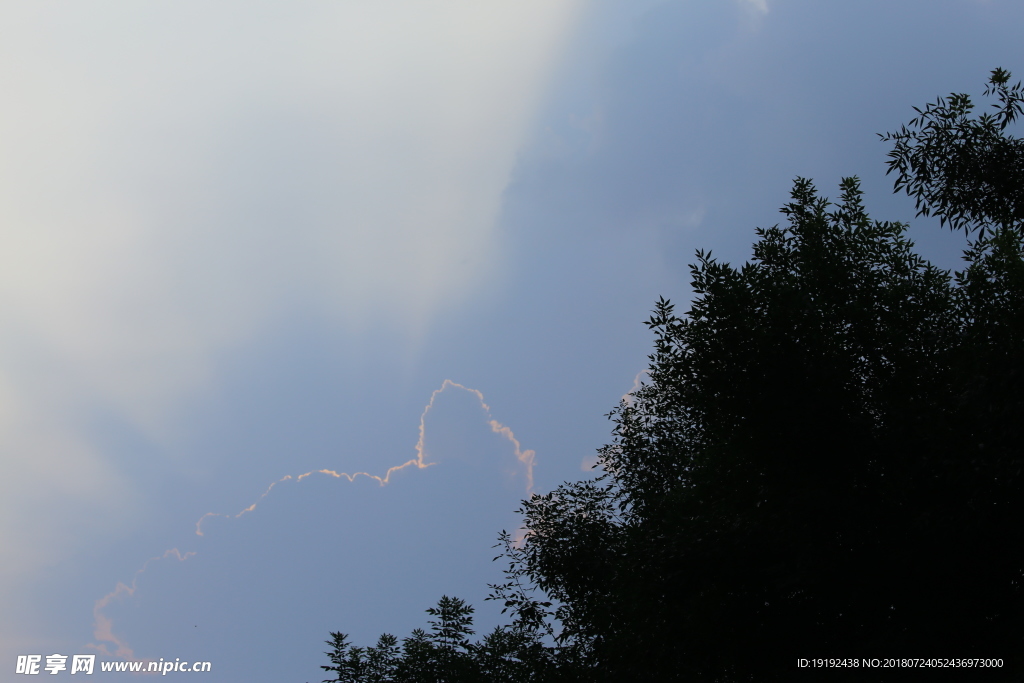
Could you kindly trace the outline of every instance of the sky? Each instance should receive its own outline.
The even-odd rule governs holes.
[[[912,199],[893,194],[878,133],[898,129],[921,106],[953,91],[979,96],[996,66],[1024,77],[1019,38],[1024,6],[1010,0],[871,0],[825,3],[808,0],[365,0],[76,2],[41,0],[0,4],[0,309],[0,453],[6,489],[0,499],[0,665],[12,672],[19,654],[97,654],[99,660],[209,660],[214,681],[319,681],[330,630],[368,646],[384,631],[402,637],[426,623],[424,611],[446,593],[472,602],[481,634],[502,621],[486,585],[502,580],[494,546],[500,531],[517,529],[519,500],[592,474],[595,450],[612,439],[606,414],[635,386],[653,342],[644,322],[659,295],[687,305],[690,264],[699,248],[735,264],[748,260],[755,227],[774,226],[796,176],[813,178],[823,195],[836,196],[840,177],[860,176],[872,217],[907,222],[920,252],[943,267],[956,268],[965,239],[915,215]]]

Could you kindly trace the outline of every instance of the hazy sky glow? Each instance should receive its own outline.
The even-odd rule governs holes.
[[[952,90],[980,94],[989,71],[999,65],[1024,77],[1018,38],[1024,7],[1009,0],[925,0],[816,3],[809,0],[593,0],[383,0],[268,2],[74,2],[53,0],[0,6],[0,227],[0,449],[8,488],[0,499],[0,667],[13,667],[16,654],[120,652],[122,657],[211,660],[217,680],[318,681],[328,630],[343,630],[365,643],[384,630],[405,636],[444,592],[475,603],[483,630],[499,618],[484,596],[501,571],[490,559],[498,530],[515,528],[517,500],[575,477],[609,436],[608,413],[645,365],[650,339],[642,323],[659,294],[686,303],[689,261],[699,247],[732,261],[748,258],[754,227],[775,224],[795,175],[813,177],[822,193],[834,196],[841,175],[860,175],[875,218],[910,221],[921,251],[947,268],[957,266],[961,239],[913,217],[913,201],[892,194],[877,133],[898,128],[918,106]]]

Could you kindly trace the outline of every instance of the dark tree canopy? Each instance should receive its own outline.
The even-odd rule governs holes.
[[[973,103],[968,95],[953,93],[922,109],[914,108],[920,114],[898,132],[881,136],[883,140],[896,143],[889,155],[888,172],[897,171],[896,188],[914,197],[919,215],[938,215],[943,225],[969,232],[978,228],[982,235],[994,227],[1016,227],[1019,231],[1024,225],[1024,140],[1006,134],[1006,130],[1024,110],[1024,91],[1019,83],[1009,86],[1010,73],[996,68],[991,75],[985,96],[997,95],[999,102],[991,106],[997,111],[972,118]]]
[[[514,553],[535,583],[556,601],[564,638],[586,643],[599,675],[617,681],[632,671],[649,680],[759,680],[791,674],[801,651],[824,657],[946,656],[940,652],[1009,658],[1022,650],[1021,597],[1022,560],[1021,455],[1024,276],[1020,242],[1007,232],[973,245],[966,270],[952,278],[914,254],[900,224],[872,222],[863,211],[856,179],[844,179],[839,206],[830,207],[806,180],[798,179],[785,212],[790,225],[759,230],[753,261],[737,269],[701,253],[692,271],[696,300],[683,318],[663,299],[648,324],[657,335],[647,384],[613,413],[616,440],[601,452],[602,481],[568,484],[525,503],[527,543]]]
[[[480,641],[472,642],[469,638],[473,633],[473,608],[460,599],[443,596],[436,607],[428,609],[430,632],[418,628],[398,646],[398,639],[389,634],[382,635],[375,647],[364,648],[351,646],[345,633],[332,632],[327,654],[332,665],[320,667],[333,676],[322,683],[525,683],[562,680],[565,672],[569,670],[568,660],[540,642],[540,633],[522,623],[497,628]]]
[[[332,656],[341,681],[622,681],[792,681],[798,657],[1002,657],[1006,667],[997,671],[927,670],[929,680],[1015,680],[1024,650],[1024,497],[1024,265],[1021,142],[1002,133],[1021,111],[1021,91],[998,69],[989,84],[1002,103],[998,114],[971,121],[966,95],[930,106],[897,135],[890,168],[922,210],[979,237],[967,245],[964,270],[950,274],[916,255],[901,223],[873,221],[865,212],[857,178],[845,178],[835,205],[821,197],[808,179],[796,179],[783,225],[757,230],[752,261],[736,268],[700,251],[691,270],[695,300],[683,316],[663,298],[647,323],[656,337],[646,384],[612,411],[614,441],[599,452],[602,476],[532,497],[521,508],[527,535],[519,546],[503,535],[507,582],[492,588],[514,620],[478,644],[469,644],[466,605],[441,602],[431,634],[415,632],[398,655],[394,637],[365,652],[339,641]],[[343,678],[345,662],[387,650],[395,664],[390,678]],[[831,671],[826,680],[903,680],[900,674]]]

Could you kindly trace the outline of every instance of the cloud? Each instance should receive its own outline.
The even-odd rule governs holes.
[[[236,514],[206,513],[195,523],[196,535],[203,536],[202,527],[205,520],[212,517],[223,517],[236,519],[255,510],[259,503],[268,496],[277,485],[293,479],[298,482],[315,474],[321,474],[353,482],[358,476],[374,480],[383,486],[390,482],[392,474],[407,468],[424,469],[435,464],[426,460],[425,439],[427,417],[434,408],[438,396],[450,389],[457,389],[468,393],[476,398],[484,412],[491,431],[509,442],[513,447],[513,455],[522,467],[525,483],[525,493],[529,495],[533,493],[534,481],[535,452],[531,449],[523,449],[511,428],[494,419],[482,393],[476,389],[470,388],[446,378],[440,387],[433,391],[419,418],[418,439],[413,448],[417,456],[400,464],[391,466],[381,475],[360,471],[351,473],[339,472],[329,469],[315,469],[296,476],[287,475],[271,483],[257,500]]]
[[[7,103],[0,111],[0,220],[6,241],[0,255],[0,400],[8,410],[0,419],[0,444],[14,489],[0,502],[4,590],[15,591],[39,568],[70,556],[96,539],[117,537],[142,519],[142,500],[114,457],[96,438],[96,416],[110,416],[159,448],[173,440],[185,404],[212,387],[218,363],[296,311],[332,321],[342,335],[386,334],[416,342],[437,314],[471,298],[498,259],[491,233],[506,184],[556,56],[581,4],[576,0],[505,0],[484,4],[462,0],[356,0],[339,3],[164,0],[131,5],[105,0],[81,5],[46,1],[1,6],[0,83]]]
[[[132,597],[137,589],[138,580],[152,562],[172,557],[183,562],[194,556],[196,552],[189,552],[182,554],[176,547],[165,551],[162,555],[148,559],[135,574],[130,585],[118,582],[114,590],[96,602],[93,609],[94,623],[94,637],[99,643],[92,643],[86,646],[103,654],[129,660],[135,660],[134,652],[122,638],[114,634],[112,620],[103,612],[113,600],[121,600]],[[114,646],[114,651],[110,652],[109,644]]]
[[[0,376],[0,432],[3,436],[4,467],[7,486],[1,503],[3,512],[0,516],[0,589],[9,590],[31,576],[35,569],[51,565],[61,558],[88,545],[87,536],[98,527],[117,533],[131,526],[130,513],[139,502],[139,494],[131,488],[131,482],[105,459],[99,449],[84,440],[58,405],[47,411],[42,410],[38,398],[29,391],[16,391],[8,377]]]
[[[383,487],[390,482],[392,474],[407,468],[425,469],[435,464],[426,461],[426,423],[438,397],[448,390],[460,390],[476,398],[492,432],[512,444],[514,456],[523,469],[526,495],[532,494],[535,451],[524,449],[512,429],[493,418],[490,407],[480,391],[446,379],[439,388],[433,391],[420,416],[417,440],[413,448],[416,457],[390,467],[381,475],[364,472],[345,473],[327,469],[312,470],[296,476],[287,475],[271,483],[254,502],[235,514],[206,513],[195,523],[195,535],[204,536],[202,524],[211,518],[237,519],[252,512],[282,483],[292,481],[296,483],[318,474],[353,482],[359,477],[375,480]],[[196,551],[182,552],[177,548],[170,548],[161,555],[147,559],[134,575],[130,584],[117,582],[114,589],[96,601],[93,608],[93,636],[96,641],[87,646],[105,655],[128,660],[136,660],[133,648],[129,645],[125,636],[115,633],[113,621],[106,611],[112,602],[134,597],[138,585],[138,579],[154,561],[170,558],[183,562],[196,555]]]
[[[490,231],[519,146],[545,83],[545,71],[574,12],[574,2],[392,2],[295,3],[292,10],[232,3],[158,3],[130,8],[105,2],[78,9],[47,5],[6,9],[3,19],[15,41],[5,49],[16,56],[0,73],[11,103],[0,116],[6,144],[0,166],[0,213],[11,237],[0,262],[0,297],[19,318],[1,322],[31,332],[103,393],[140,410],[139,392],[176,393],[201,381],[210,351],[237,343],[286,306],[307,305],[350,326],[384,325],[406,331],[425,325],[437,309],[462,301],[493,259]]]

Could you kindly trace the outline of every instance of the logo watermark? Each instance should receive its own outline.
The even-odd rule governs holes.
[[[96,654],[82,655],[83,654],[68,655],[56,654],[46,655],[32,654],[34,655],[17,655],[15,674],[35,675],[43,673],[54,675],[65,671],[71,674],[93,674],[96,667]],[[199,661],[193,662],[176,658],[172,661],[161,659],[157,660],[139,661],[120,661],[100,662],[99,671],[106,672],[157,673],[163,675],[172,672],[211,672],[211,663]]]

